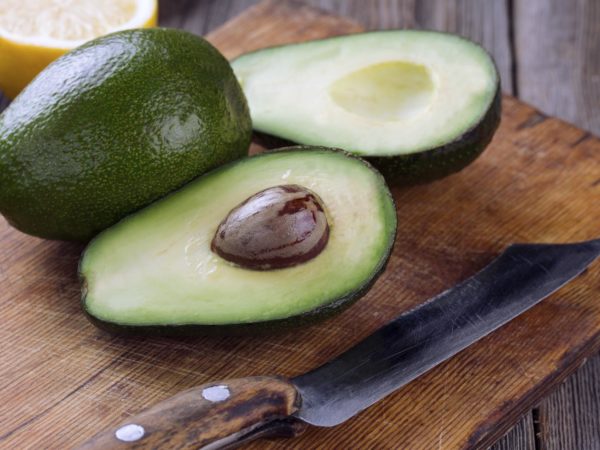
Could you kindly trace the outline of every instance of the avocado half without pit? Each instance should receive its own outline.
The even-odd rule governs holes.
[[[460,170],[473,161],[489,143],[500,121],[501,98],[499,77],[493,61],[483,48],[470,41],[451,34],[424,31],[402,30],[363,33],[264,49],[243,55],[231,63],[247,97],[255,130],[265,135],[297,143],[342,148],[370,160],[392,183],[407,184],[430,181]],[[266,139],[267,144],[276,144],[278,140]]]
[[[239,160],[200,177],[173,194],[126,218],[94,239],[84,252],[80,264],[80,275],[83,285],[83,307],[90,319],[99,326],[114,332],[133,334],[185,335],[270,330],[326,317],[364,295],[384,269],[393,245],[396,228],[396,213],[392,198],[382,176],[365,161],[345,152],[317,147],[292,147]]]

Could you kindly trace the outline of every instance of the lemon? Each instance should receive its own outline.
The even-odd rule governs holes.
[[[42,69],[59,56],[93,38],[118,30],[155,26],[157,21],[157,0],[2,0],[0,11],[0,88],[7,96],[14,98]]]

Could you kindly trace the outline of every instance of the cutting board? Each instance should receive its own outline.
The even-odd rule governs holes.
[[[45,241],[21,234],[0,222],[0,446],[4,448],[68,448],[151,404],[184,389],[212,380],[261,374],[295,376],[327,361],[363,338],[395,316],[475,273],[511,242],[555,242],[578,241],[600,236],[600,141],[577,128],[544,115],[509,96],[504,98],[502,125],[488,150],[472,165],[460,173],[427,185],[394,190],[399,222],[397,242],[387,270],[368,295],[340,315],[322,323],[272,336],[177,339],[120,338],[95,329],[81,314],[76,266],[82,245]],[[389,448],[428,449],[483,448],[495,441],[524,413],[600,347],[600,262],[596,262],[579,278],[519,318],[341,426],[329,429],[312,428],[294,441],[277,440],[254,443],[247,448]],[[360,31],[359,25],[295,3],[273,1],[255,6],[208,37],[229,57],[264,46]]]

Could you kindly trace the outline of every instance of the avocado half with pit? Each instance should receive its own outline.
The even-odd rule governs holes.
[[[178,191],[126,218],[97,236],[86,249],[80,262],[80,276],[83,286],[83,308],[94,324],[114,332],[138,334],[187,335],[276,329],[329,315],[365,294],[383,270],[393,246],[396,228],[396,213],[393,200],[382,176],[365,161],[345,152],[315,147],[291,147],[246,158],[221,167],[195,180]]]
[[[438,32],[404,30],[362,33],[264,49],[243,55],[233,61],[232,65],[247,97],[255,131],[296,143],[337,147],[367,158],[392,182],[399,184],[425,182],[458,171],[473,161],[489,143],[500,121],[501,98],[499,77],[492,58],[479,45],[458,36]]]

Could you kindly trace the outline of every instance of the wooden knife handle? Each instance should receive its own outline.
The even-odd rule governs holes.
[[[165,400],[134,416],[112,429],[98,434],[78,448],[82,450],[111,449],[194,449],[208,447],[212,449],[231,447],[260,437],[275,436],[293,437],[304,431],[305,424],[289,416],[298,410],[300,399],[294,386],[287,380],[275,377],[251,377],[211,383],[187,390]]]

